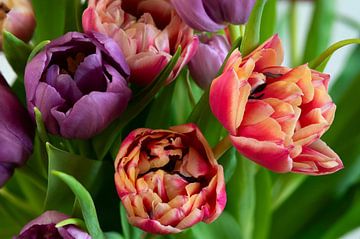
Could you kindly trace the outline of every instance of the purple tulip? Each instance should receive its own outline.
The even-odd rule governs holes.
[[[37,218],[31,221],[26,225],[24,227],[21,231],[19,235],[12,239],[34,239],[41,238],[62,239],[91,239],[90,235],[72,224],[60,227],[56,227],[56,224],[64,220],[70,218],[66,215],[55,211],[47,211]]]
[[[201,88],[206,89],[210,85],[212,81],[216,76],[231,47],[227,39],[222,35],[215,35],[210,38],[204,34],[200,38],[200,43],[197,51],[195,55],[191,60],[189,64],[189,69],[191,75],[195,81]]]
[[[177,12],[186,23],[193,28],[200,31],[205,31],[214,32],[223,28],[224,28],[227,23],[236,24],[242,24],[246,23],[250,14],[255,3],[255,0],[191,0],[193,1],[185,0],[171,0]]]
[[[24,107],[20,103],[16,97],[11,91],[0,72],[0,189],[11,176],[15,168],[22,166],[31,154],[33,146],[34,129],[32,123],[28,114]]]
[[[126,107],[131,96],[131,91],[128,87],[129,68],[121,51],[115,41],[99,33],[84,34],[76,32],[70,32],[47,45],[44,50],[34,57],[25,70],[25,87],[27,96],[28,110],[34,115],[33,111],[34,107],[38,108],[42,114],[43,120],[49,132],[53,134],[57,134],[67,138],[87,139],[99,133],[111,123],[115,118],[119,117]]]

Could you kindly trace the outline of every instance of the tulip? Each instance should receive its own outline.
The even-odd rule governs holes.
[[[91,239],[90,235],[72,224],[67,225],[63,226],[56,226],[56,224],[69,218],[69,216],[56,211],[46,211],[42,215],[26,224],[23,228],[18,236],[14,237],[14,239],[34,239],[38,238],[69,239]]]
[[[18,38],[26,42],[30,40],[33,34],[36,25],[34,13],[31,4],[29,0],[0,0],[0,33],[4,30],[10,32]],[[0,49],[2,48],[2,34],[0,34]]]
[[[31,122],[30,117],[24,107],[20,103],[16,97],[11,91],[0,72],[0,189],[11,176],[15,168],[22,166],[32,153],[33,146],[34,128]]]
[[[210,90],[210,106],[215,116],[229,132],[231,142],[239,152],[248,158],[265,167],[276,172],[293,172],[316,175],[333,173],[341,169],[343,165],[338,155],[334,152],[324,143],[320,139],[333,122],[336,107],[328,93],[329,75],[312,70],[305,64],[291,69],[280,65],[283,58],[283,54],[280,40],[278,36],[274,36],[246,57],[242,59],[240,52],[236,49],[229,58],[222,75],[213,81]]]
[[[195,81],[201,88],[205,89],[209,87],[212,80],[216,77],[217,73],[222,65],[231,47],[228,41],[224,36],[220,35],[215,35],[210,38],[205,35],[200,36],[200,41],[198,49],[195,55],[188,64],[191,75]]]
[[[183,23],[170,4],[167,0],[140,0],[136,1],[108,0],[90,0],[82,18],[83,28],[85,32],[97,31],[107,35],[115,40],[123,51],[131,71],[130,82],[140,86],[146,86],[151,83],[171,59],[180,45],[182,49],[182,53],[178,62],[168,79],[168,83],[177,76],[180,71],[188,62],[195,53],[198,43],[197,37],[193,36],[192,30]]]
[[[122,143],[115,162],[115,184],[121,200],[127,212],[128,218],[131,224],[151,233],[158,233],[162,234],[177,233],[201,221],[209,223],[215,220],[222,212],[226,203],[226,198],[223,169],[216,161],[210,147],[198,128],[193,123],[179,126],[172,127],[168,130],[137,129],[130,133]]]
[[[121,51],[113,40],[99,33],[85,34],[74,32],[70,32],[47,45],[44,50],[33,58],[25,68],[25,86],[27,97],[28,110],[34,116],[33,110],[35,106],[40,110],[44,122],[49,132],[69,138],[87,139],[99,133],[111,123],[115,118],[119,117],[126,107],[131,96],[131,91],[128,87],[126,79],[129,75],[129,68]]]
[[[255,3],[255,0],[195,0],[191,1],[185,0],[171,0],[177,12],[186,23],[191,27],[199,31],[215,32],[225,27],[229,23],[238,25],[246,23],[248,19],[253,7]]]

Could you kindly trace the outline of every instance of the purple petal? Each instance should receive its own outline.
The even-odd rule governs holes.
[[[12,164],[0,163],[0,189],[12,175],[14,170],[14,166]]]
[[[250,14],[255,3],[255,0],[204,0],[204,6],[209,16],[216,22],[220,24],[226,22],[234,24],[242,24],[246,23]]]
[[[51,114],[51,109],[57,107],[61,106],[66,102],[56,90],[55,88],[43,82],[40,82],[36,90],[36,93],[35,98],[33,103],[39,110],[42,114],[42,118],[45,123],[47,128],[50,132],[55,134],[58,133],[58,125],[56,121]]]
[[[50,85],[56,89],[61,96],[65,100],[72,105],[79,99],[81,98],[83,94],[81,92],[76,84],[70,75],[66,74],[59,74],[59,67],[56,65],[52,65],[48,70],[46,76],[46,82]]]
[[[186,24],[187,24],[191,27],[197,30],[214,32],[223,28],[224,28],[224,25],[218,23],[211,19],[208,15],[204,7],[203,0],[195,0],[191,1],[187,0],[171,0],[172,3],[177,12]]]
[[[113,67],[107,64],[104,65],[107,72],[111,77],[111,79],[108,79],[108,83],[107,90],[109,92],[115,92],[113,93],[120,92],[127,92],[128,95],[131,96],[131,90],[128,88],[127,83],[127,82],[121,74]]]
[[[67,226],[60,228],[58,228],[58,230],[61,236],[65,239],[91,239],[91,236],[87,233],[74,226],[70,225],[71,226]]]
[[[56,224],[70,217],[66,215],[58,212],[56,211],[46,211],[45,213],[31,221],[23,227],[23,228],[20,233],[21,234],[27,230],[34,225]]]
[[[206,39],[204,43],[200,43],[197,51],[195,55],[191,60],[189,64],[189,68],[191,75],[199,86],[204,89],[208,87],[216,76],[230,48],[230,46],[225,37],[218,35],[210,39]]]
[[[94,32],[90,33],[89,32],[89,36],[98,41],[101,44],[97,44],[97,47],[101,49],[103,51],[108,55],[110,56],[109,59],[105,59],[108,60],[115,61],[115,62],[118,66],[117,70],[126,75],[127,76],[129,76],[130,72],[129,66],[126,62],[125,56],[123,54],[117,43],[111,38],[107,37],[107,36],[100,33]],[[96,44],[96,42],[93,43]]]
[[[49,60],[47,57],[47,55],[46,51],[43,51],[38,54],[26,65],[24,79],[26,94],[28,101],[32,101],[34,99],[35,95],[36,89],[42,76],[44,70]]]
[[[64,137],[71,138],[87,139],[101,131],[110,124],[110,122],[120,115],[123,112],[127,105],[129,100],[129,92],[125,91],[119,93],[105,92],[92,92],[88,95],[83,96],[66,114],[53,109],[52,114],[60,126],[60,132]]]
[[[83,94],[87,94],[93,91],[102,91],[102,92],[106,90],[107,84],[106,80],[103,74],[101,59],[101,54],[93,54],[86,57],[83,62],[79,65],[75,73],[74,79],[77,85]]]

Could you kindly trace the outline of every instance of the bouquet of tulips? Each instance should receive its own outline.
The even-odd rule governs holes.
[[[298,54],[295,13],[298,1],[290,1],[289,15],[284,18],[290,30],[279,30],[276,18],[278,1],[272,0],[0,0],[0,47],[17,77],[12,82],[0,73],[0,238],[33,239],[41,238],[92,239],[201,239],[326,238],[337,238],[360,226],[360,173],[359,128],[356,116],[360,113],[359,76],[359,47],[351,55],[348,66],[329,90],[332,79],[324,70],[333,53],[345,45],[360,43],[360,38],[349,39],[329,45],[329,36],[334,18],[326,18],[336,11],[332,0],[313,1],[314,13],[302,57]],[[284,54],[291,54],[291,64],[283,65]],[[281,37],[291,40],[289,45],[282,43]],[[334,122],[336,107],[341,113]]]

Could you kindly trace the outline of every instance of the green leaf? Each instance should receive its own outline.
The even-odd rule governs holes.
[[[172,82],[171,84],[167,86],[161,91],[152,104],[151,107],[150,111],[146,120],[145,126],[148,128],[158,129],[161,128],[165,129],[172,125],[173,125],[173,121],[171,111],[172,101],[175,89],[176,83],[177,82]]]
[[[143,231],[129,224],[127,217],[126,211],[123,205],[120,202],[120,210],[121,220],[122,232],[124,235],[124,239],[141,239],[144,233]]]
[[[238,238],[243,238],[245,239],[252,238],[254,227],[255,210],[256,202],[255,179],[257,166],[253,162],[239,155],[238,154],[238,159],[237,166],[233,175],[233,176],[227,184],[227,202],[226,211],[230,213],[240,225],[241,233]]]
[[[125,209],[121,203],[120,204],[120,209],[121,221],[122,231],[124,235],[125,239],[131,239],[130,234],[130,225],[127,220],[127,217]]]
[[[18,76],[21,76],[20,79],[23,79],[25,67],[27,62],[28,57],[32,50],[31,46],[19,39],[11,33],[6,31],[3,31],[3,50],[6,57],[9,63]]]
[[[83,220],[76,218],[69,218],[67,219],[66,219],[60,222],[55,225],[56,228],[63,227],[67,225],[74,225],[84,230],[85,229],[86,231],[86,226],[83,221]]]
[[[35,14],[36,20],[37,25],[35,30],[34,37],[35,42],[37,43],[41,42],[45,40],[51,40],[59,37],[64,34],[65,25],[66,9],[66,5],[68,0],[57,0],[56,3],[52,1],[36,0],[32,0],[32,3]]]
[[[260,32],[260,42],[264,42],[265,41],[273,35],[274,35],[276,27],[277,9],[277,0],[267,0],[266,4],[265,4],[261,19]]]
[[[260,42],[261,17],[262,17],[264,7],[267,0],[257,0],[252,11],[247,24],[246,23],[246,27],[244,37],[241,46],[240,50],[241,52],[244,56],[248,54],[258,46]]]
[[[39,136],[42,141],[42,142],[46,143],[45,142],[49,141],[45,126],[42,119],[42,115],[38,108],[36,107],[34,107],[35,120],[36,124],[36,129]]]
[[[105,236],[100,227],[98,220],[96,211],[95,206],[90,194],[82,184],[77,181],[74,177],[64,173],[57,171],[52,171],[52,174],[56,176],[68,186],[76,196],[78,198],[82,211],[83,216],[88,230],[90,235],[94,238],[105,239]]]
[[[50,43],[50,41],[49,40],[45,40],[41,42],[34,47],[29,56],[27,62],[28,60],[28,62],[32,60],[35,56],[36,55],[43,50],[46,45]]]
[[[124,237],[120,234],[116,232],[107,232],[105,233],[106,239],[124,239]]]
[[[333,44],[317,57],[309,63],[309,67],[316,70],[323,71],[326,65],[327,64],[323,64],[324,62],[327,63],[327,62],[334,52],[343,47],[352,44],[360,44],[360,39],[356,38],[358,39],[351,39],[343,40]]]
[[[303,62],[308,62],[313,59],[321,53],[329,43],[332,32],[333,25],[335,17],[335,0],[316,0],[314,9],[310,28],[308,33],[303,60]]]
[[[336,221],[331,227],[327,227],[327,233],[321,238],[324,239],[328,239],[339,238],[348,232],[358,227],[359,227],[360,223],[360,203],[359,205],[360,196],[359,192],[358,192],[356,197],[355,197],[345,213],[339,217],[340,216],[337,216]],[[350,202],[346,202],[347,204]]]
[[[241,233],[242,233],[240,228],[238,224],[234,218],[227,212],[223,212],[220,216],[219,218],[209,225],[208,225],[204,223],[200,223],[195,226],[191,229],[191,232],[193,237],[184,237],[182,238],[209,239],[218,239],[220,238],[225,239],[229,239],[240,238]]]
[[[81,0],[66,0],[66,6],[64,32],[76,31],[81,32],[82,32],[82,25],[81,21],[82,13],[81,4]]]
[[[233,148],[229,149],[223,156],[222,155],[218,161],[218,163],[222,165],[224,169],[224,175],[226,184],[232,177],[235,171],[238,161],[235,148],[231,147]]]
[[[179,47],[177,51],[167,65],[161,72],[154,82],[147,87],[142,90],[136,95],[133,97],[124,113],[120,117],[120,118],[111,124],[108,128],[98,135],[93,138],[93,144],[97,157],[99,160],[103,159],[110,149],[113,144],[120,134],[122,129],[133,119],[146,107],[165,84],[165,82],[177,63],[181,53],[181,48]]]
[[[306,178],[306,176],[305,175],[293,174],[281,174],[283,175],[278,175],[276,180],[272,188],[272,210],[276,210],[293,192],[297,189]]]
[[[77,179],[88,188],[90,188],[92,192],[96,191],[95,182],[99,187],[102,179],[101,174],[107,172],[112,172],[112,168],[108,163],[108,162],[92,160],[66,152],[55,147],[48,143],[46,143],[49,163],[48,187],[45,204],[45,208],[48,209],[58,210],[71,215],[74,206],[75,198],[72,193],[68,188],[61,187],[62,183],[60,179],[54,176],[51,172],[55,170],[64,172],[72,175],[76,175]]]
[[[255,177],[256,197],[256,205],[254,219],[254,228],[252,238],[255,239],[264,239],[268,238],[269,231],[271,223],[271,207],[272,203],[271,190],[272,185],[270,176],[269,171],[262,167],[257,173]]]
[[[207,90],[203,95],[193,110],[187,122],[191,122],[197,124],[197,125],[200,129],[211,147],[215,146],[218,142],[220,138],[223,128],[222,126],[212,113],[210,108],[209,101],[209,90]]]

